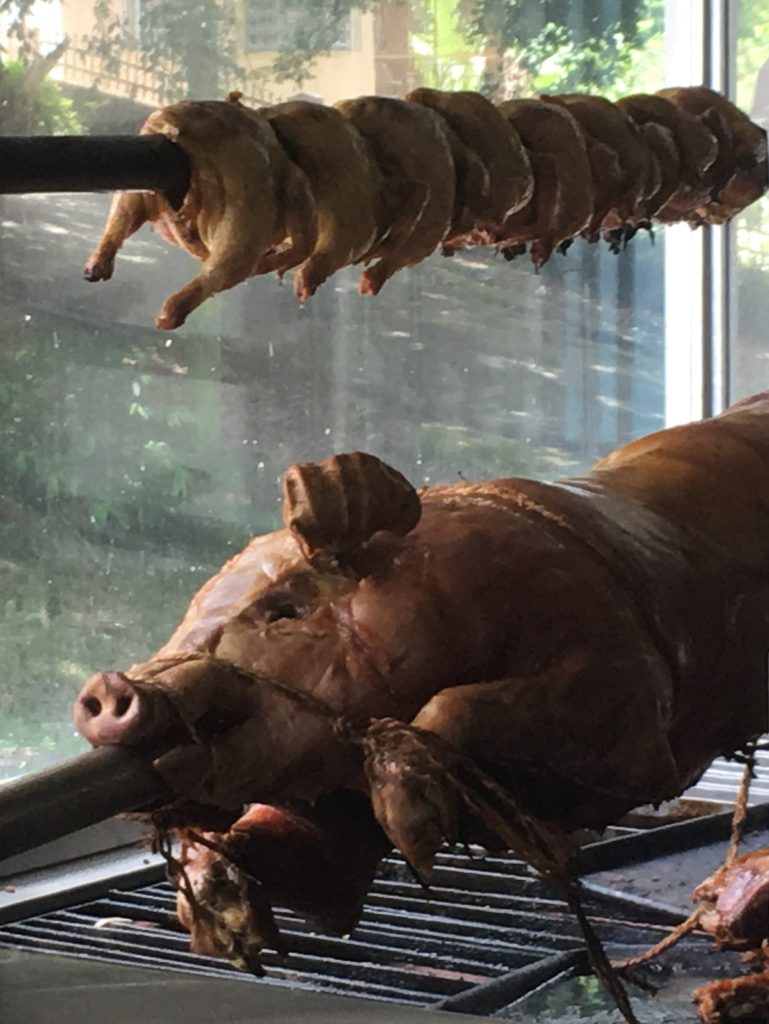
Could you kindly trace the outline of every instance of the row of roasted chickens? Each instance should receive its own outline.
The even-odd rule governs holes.
[[[528,251],[538,267],[578,236],[594,242],[603,236],[616,251],[640,228],[675,222],[722,224],[760,197],[767,188],[767,134],[723,96],[703,86],[633,95],[614,102],[580,93],[514,100],[495,105],[479,94],[418,88],[405,98],[363,97],[328,107],[300,100],[252,110],[233,92],[226,101],[183,102],[152,113],[141,131],[164,135],[183,147],[191,162],[191,185],[178,210],[157,193],[119,193],[114,199],[105,232],[84,270],[89,281],[110,279],[119,247],[147,220],[165,237],[204,262],[201,273],[166,301],[155,323],[162,329],[176,328],[208,297],[256,275],[295,269],[296,296],[304,302],[340,267],[363,263],[360,292],[375,295],[392,275],[440,250],[447,255],[459,248],[493,244],[509,259]]]

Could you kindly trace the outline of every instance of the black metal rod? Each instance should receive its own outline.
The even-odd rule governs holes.
[[[50,768],[0,787],[0,860],[22,853],[123,812],[131,811],[170,795],[160,776],[153,768],[153,760],[158,752],[141,752],[116,746],[99,748]]]
[[[732,812],[726,812],[656,828],[612,840],[586,845],[577,854],[571,864],[579,875],[616,868],[709,844],[729,840],[732,826]],[[745,831],[765,829],[769,826],[769,802],[750,807],[746,814]]]
[[[483,1016],[489,1016],[530,992],[537,987],[567,971],[575,971],[579,974],[585,974],[589,967],[587,951],[581,948],[559,953],[525,966],[446,998],[430,1006],[431,1009]]]
[[[0,137],[0,193],[81,192],[128,190],[165,191],[177,206],[190,185],[190,161],[182,148],[160,135],[139,135],[135,136],[72,136]]]
[[[677,925],[685,919],[689,911],[666,903],[583,880],[580,885],[582,893],[598,901],[611,903],[614,913],[623,912],[633,915],[644,924]]]

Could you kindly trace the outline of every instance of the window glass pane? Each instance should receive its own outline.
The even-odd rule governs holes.
[[[733,397],[737,398],[769,388],[769,351],[766,328],[769,311],[769,199],[765,196],[735,220],[732,232],[731,389]],[[769,128],[769,0],[741,0],[735,5],[736,27],[736,102],[765,128]]]
[[[102,230],[110,197],[97,195],[38,195],[0,198],[0,608],[0,775],[11,775],[83,748],[70,725],[70,705],[81,683],[92,671],[140,662],[168,637],[195,589],[252,535],[279,524],[278,478],[289,464],[358,448],[380,455],[418,484],[506,475],[551,478],[583,470],[600,454],[664,423],[664,235],[639,234],[619,256],[579,241],[536,274],[525,256],[509,262],[487,249],[433,257],[392,279],[377,299],[357,295],[358,269],[340,271],[301,309],[288,282],[258,277],[205,303],[178,332],[155,331],[151,321],[165,298],[193,275],[192,261],[146,227],[124,245],[113,280],[96,286],[81,279],[81,266]],[[29,8],[20,40],[7,20],[2,132],[135,132],[153,107],[183,97],[217,97],[238,86],[252,104],[307,95],[325,103],[372,92],[400,96],[418,84],[480,89],[495,99],[583,89],[611,97],[664,85],[665,30],[663,1],[441,0],[384,3],[283,0],[125,0],[125,6],[87,0],[50,1]]]

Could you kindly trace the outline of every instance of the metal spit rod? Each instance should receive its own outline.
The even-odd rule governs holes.
[[[159,751],[140,751],[112,746],[99,748],[19,780],[0,786],[0,860],[22,853],[123,812],[134,810],[171,795],[152,764]]]
[[[0,137],[0,193],[13,194],[51,192],[89,192],[127,190],[164,191],[174,207],[179,205],[189,186],[190,164],[188,156],[179,146],[160,135],[119,136],[66,136]]]

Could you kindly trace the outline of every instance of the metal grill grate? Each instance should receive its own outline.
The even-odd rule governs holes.
[[[116,888],[103,897],[77,907],[56,911],[0,928],[0,945],[131,965],[193,972],[259,983],[351,995],[420,1006],[433,1004],[558,954],[582,948],[582,938],[567,905],[552,895],[524,864],[506,856],[472,860],[468,855],[442,854],[428,895],[410,877],[402,861],[388,859],[372,890],[359,926],[348,939],[319,935],[293,914],[279,910],[276,917],[291,950],[285,961],[268,951],[263,956],[268,977],[259,980],[235,971],[223,962],[190,953],[188,936],[175,922],[173,891],[165,882],[130,891]],[[597,901],[588,907],[602,938],[614,954],[646,946],[663,936],[663,927],[645,921],[645,910]]]

